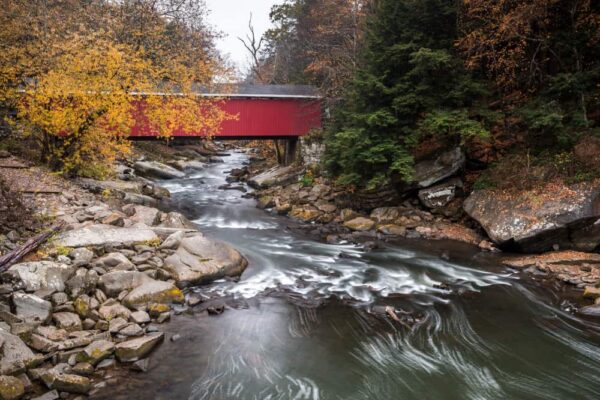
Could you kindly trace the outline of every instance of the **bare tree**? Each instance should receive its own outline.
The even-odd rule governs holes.
[[[260,55],[264,41],[264,37],[262,35],[258,40],[252,23],[252,14],[251,12],[248,25],[249,31],[245,38],[238,37],[250,55],[251,59],[250,71],[256,80],[261,83],[266,83],[265,78],[262,73],[262,64]]]

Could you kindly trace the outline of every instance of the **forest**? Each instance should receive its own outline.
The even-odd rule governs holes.
[[[271,18],[275,27],[268,31],[258,61],[250,70],[250,79],[271,83],[305,83],[317,85],[327,97],[331,117],[323,134],[327,147],[326,170],[337,178],[338,183],[360,187],[372,187],[410,179],[415,161],[441,148],[460,144],[467,152],[472,169],[486,172],[474,183],[479,187],[521,184],[527,186],[554,179],[589,180],[598,177],[600,50],[600,6],[594,1],[546,0],[526,2],[515,0],[482,1],[424,0],[291,0],[273,8]]]

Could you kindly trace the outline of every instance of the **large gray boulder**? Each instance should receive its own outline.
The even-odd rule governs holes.
[[[133,164],[133,168],[139,175],[153,177],[163,179],[177,179],[182,178],[186,175],[184,173],[172,167],[162,163],[154,161],[139,161]]]
[[[165,259],[164,269],[168,271],[175,280],[178,287],[205,283],[225,277],[233,277],[241,275],[248,263],[246,259],[236,250],[230,246],[222,242],[210,240],[200,234],[185,238],[181,242],[176,252]]]
[[[443,153],[436,158],[419,162],[415,165],[413,179],[418,188],[426,188],[454,175],[465,166],[466,159],[464,153],[459,147]]]
[[[48,289],[60,292],[64,291],[65,287],[65,282],[75,273],[75,267],[69,265],[46,261],[38,261],[36,262],[26,262],[13,265],[5,274],[13,279],[20,280],[24,285],[26,291],[33,292],[42,289]]]
[[[125,207],[128,209],[124,212],[131,214],[130,219],[135,223],[142,223],[149,226],[154,226],[160,222],[160,212],[158,209],[141,205],[133,205]]]
[[[122,301],[125,305],[133,308],[150,303],[173,303],[171,302],[184,303],[185,298],[181,290],[174,285],[173,283],[153,280],[138,286],[131,291]]]
[[[66,232],[60,235],[54,243],[58,246],[71,247],[104,246],[108,244],[124,244],[129,245],[139,243],[156,241],[160,238],[149,228],[123,228],[107,225],[93,225],[91,226]]]
[[[20,338],[0,328],[0,343],[3,343],[0,347],[0,374],[9,374],[16,370],[22,369],[26,363],[34,357],[34,353],[29,348]]]
[[[296,167],[292,166],[283,167],[277,166],[263,172],[249,179],[248,183],[251,187],[263,189],[278,185],[284,185],[297,182],[300,176],[304,172]]]
[[[136,271],[115,271],[103,275],[100,277],[98,285],[104,293],[110,297],[115,297],[125,290],[131,290],[147,282],[151,282],[154,280],[142,272]]]
[[[37,296],[31,294],[19,293],[13,293],[13,300],[16,310],[16,315],[21,318],[26,322],[31,323],[45,323],[51,318],[52,304],[48,301],[44,300]]]
[[[543,190],[517,192],[493,190],[474,191],[464,203],[464,209],[472,218],[478,221],[495,243],[502,246],[511,247],[524,252],[541,252],[549,250],[557,245],[562,249],[572,249],[590,252],[600,246],[600,183],[581,183],[569,186],[549,186]]]
[[[117,344],[115,352],[117,359],[121,362],[133,362],[143,358],[153,350],[157,345],[163,341],[164,337],[164,333],[160,332],[161,333],[156,332],[139,338],[133,339]]]

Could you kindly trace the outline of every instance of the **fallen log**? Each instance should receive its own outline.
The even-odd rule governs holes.
[[[6,270],[26,255],[37,248],[55,233],[61,230],[65,223],[61,221],[48,229],[48,230],[30,238],[23,244],[6,254],[0,257],[0,273]]]

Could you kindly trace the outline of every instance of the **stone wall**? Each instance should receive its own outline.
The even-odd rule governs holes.
[[[300,151],[301,159],[304,165],[317,165],[321,163],[325,149],[325,145],[320,142],[312,140],[307,140],[301,137],[300,144]]]

